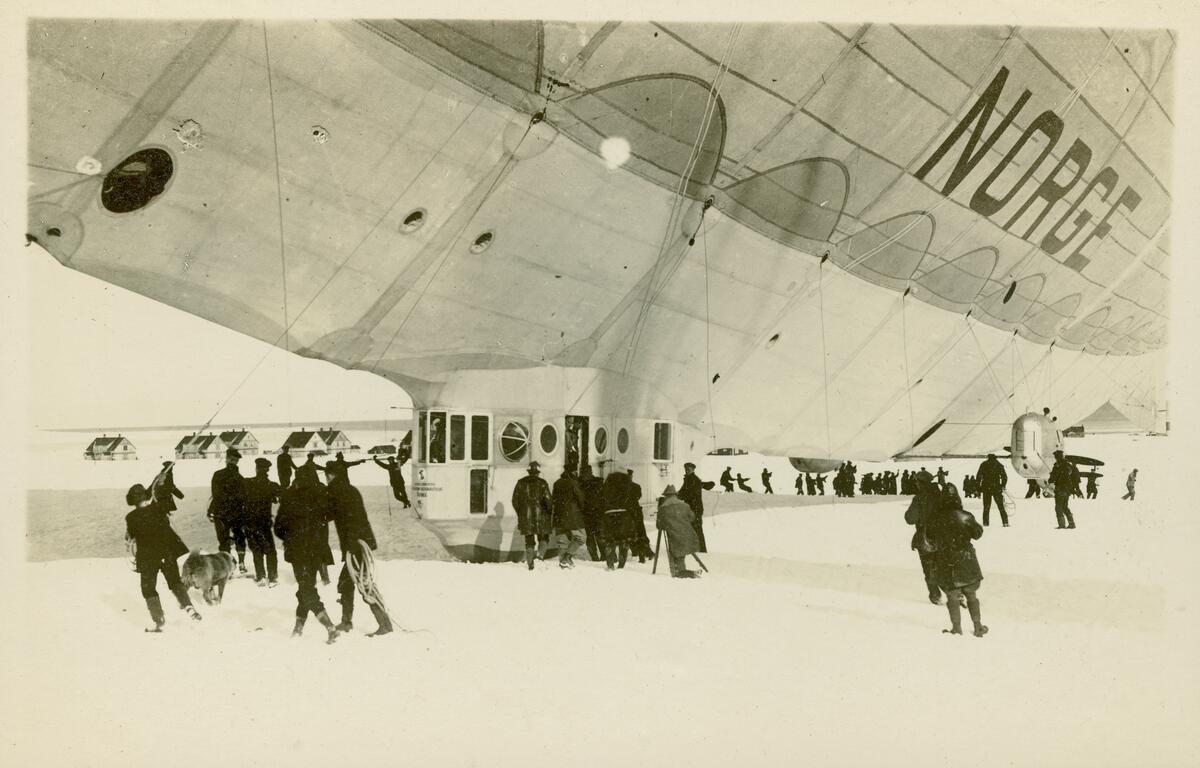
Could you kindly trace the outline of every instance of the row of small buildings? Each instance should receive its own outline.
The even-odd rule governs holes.
[[[182,437],[175,446],[175,456],[176,460],[191,459],[222,458],[228,449],[235,448],[243,455],[255,455],[261,452],[260,443],[251,432],[243,429],[204,434],[197,432]],[[293,431],[283,443],[292,453],[302,457],[310,452],[329,453],[358,449],[343,431],[330,428],[325,429]],[[121,435],[111,437],[105,435],[93,439],[84,453],[85,460],[127,460],[136,459],[136,449],[128,439]]]

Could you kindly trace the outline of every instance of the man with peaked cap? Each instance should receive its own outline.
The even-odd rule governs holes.
[[[668,559],[671,575],[676,578],[693,578],[699,575],[697,572],[686,570],[684,558],[697,552],[699,548],[699,543],[693,526],[694,516],[690,505],[678,498],[674,485],[668,485],[663,492],[663,496],[659,499],[656,520],[657,527],[666,533],[668,549]]]
[[[242,527],[245,501],[244,478],[240,475],[238,464],[242,454],[235,448],[229,448],[226,452],[225,467],[215,472],[211,480],[211,498],[207,517],[213,522],[220,552],[230,553],[236,541],[240,573],[247,573],[244,563],[245,553],[245,535]]]
[[[270,459],[258,457],[255,461],[256,475],[244,481],[245,505],[244,525],[247,542],[252,554],[256,585],[277,587],[277,553],[272,534],[272,504],[278,500],[282,488],[267,476],[271,467]],[[264,572],[264,557],[266,567]]]
[[[552,508],[552,500],[549,485],[540,475],[538,462],[531,461],[528,468],[528,474],[517,482],[512,495],[512,506],[518,517],[518,529],[525,541],[525,557],[529,571],[533,570],[535,558],[540,559],[544,558],[551,530]]]
[[[693,514],[691,523],[696,537],[698,552],[707,552],[705,538],[703,530],[703,520],[704,508],[702,491],[713,489],[715,485],[712,481],[702,481],[695,472],[696,464],[687,461],[684,465],[685,476],[677,496],[678,500],[685,502],[690,508]]]
[[[1054,488],[1055,510],[1058,529],[1072,529],[1076,528],[1072,513],[1069,507],[1069,501],[1075,484],[1073,475],[1077,472],[1071,463],[1066,460],[1062,450],[1054,450],[1055,462],[1052,468],[1049,479]]]

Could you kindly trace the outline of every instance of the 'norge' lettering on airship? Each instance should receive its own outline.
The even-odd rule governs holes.
[[[1036,243],[1048,254],[1055,255],[1078,237],[1093,218],[1093,213],[1082,207],[1094,191],[1099,193],[1099,203],[1107,203],[1117,188],[1120,178],[1117,171],[1106,165],[1094,175],[1064,213],[1037,241],[1031,238],[1055,205],[1069,194],[1083,178],[1093,158],[1093,148],[1077,137],[1052,170],[1002,226],[1009,231],[1036,202],[1042,201],[1044,206],[1020,236],[1024,239]],[[1014,200],[1054,148],[1063,133],[1064,121],[1053,110],[1046,110],[1034,118],[1000,161],[974,191],[969,200],[969,208],[991,219]],[[940,192],[949,197],[988,153],[999,137],[1008,129],[1033,94],[1025,89],[996,127],[984,137],[985,130],[1009,75],[1009,69],[1001,67],[987,88],[964,117],[915,174],[917,179],[924,179],[970,129],[970,134]],[[1112,229],[1110,221],[1118,208],[1134,211],[1143,197],[1128,184],[1110,205],[1103,216],[1078,243],[1066,262],[1079,270],[1090,260],[1081,252],[1093,240],[1103,239]],[[998,192],[992,187],[1033,136],[1040,133],[1047,141],[1039,154],[1007,192]],[[1070,163],[1074,166],[1072,175],[1062,182],[1056,178]],[[1064,233],[1064,228],[1073,217],[1074,229]]]

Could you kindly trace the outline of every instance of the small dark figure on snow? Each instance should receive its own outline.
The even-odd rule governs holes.
[[[404,508],[410,508],[411,504],[407,495],[401,462],[394,456],[389,456],[384,461],[374,458],[376,464],[387,471],[390,485],[394,499],[402,503]]]
[[[331,512],[342,555],[343,565],[337,584],[342,613],[341,620],[336,628],[338,632],[349,632],[353,627],[352,622],[356,589],[365,590],[365,586],[357,581],[351,573],[365,574],[370,551],[377,549],[377,543],[367,515],[361,494],[350,482],[346,475],[339,473],[332,480],[328,488],[332,508]],[[393,630],[392,624],[377,595],[364,591],[363,596],[379,627],[367,636],[385,635]]]
[[[195,620],[200,619],[181,580],[177,559],[189,550],[169,523],[169,513],[161,501],[154,501],[149,491],[140,484],[135,484],[126,493],[126,503],[135,508],[126,515],[126,542],[134,551],[136,570],[139,574],[141,592],[154,624],[148,632],[161,632],[166,620],[156,586],[158,573],[162,573],[169,589],[175,596],[180,606]]]
[[[326,464],[325,469],[330,479],[338,477],[344,477],[348,480],[348,471],[350,467],[360,465],[366,462],[366,458],[353,461],[346,461],[343,452],[339,451],[335,454],[335,459]]]
[[[668,485],[659,499],[655,525],[666,534],[668,559],[671,575],[676,578],[694,578],[700,574],[685,568],[685,558],[697,552],[699,544],[693,526],[693,512],[690,505],[678,498],[674,485]]]
[[[684,466],[685,476],[678,494],[678,498],[689,506],[693,514],[692,524],[697,540],[697,552],[707,552],[705,535],[703,529],[703,521],[704,507],[702,490],[713,490],[715,484],[711,481],[702,481],[695,472],[696,467],[695,463],[687,462]]]
[[[927,526],[941,499],[940,492],[933,483],[933,478],[927,471],[917,472],[914,480],[915,494],[905,514],[905,522],[916,527],[911,540],[911,548],[917,551],[924,577],[929,601],[934,604],[941,604],[941,592],[936,575],[933,544],[927,535]]]
[[[747,493],[754,493],[748,484],[748,478],[745,477],[739,472],[736,477],[736,482],[739,489]]]
[[[544,559],[552,528],[552,500],[548,483],[540,477],[538,462],[533,461],[529,464],[527,476],[520,479],[515,485],[512,497],[512,504],[518,518],[518,530],[524,538],[525,546],[525,557],[529,571],[533,570],[535,559]]]
[[[1069,505],[1069,500],[1076,481],[1074,477],[1079,473],[1075,466],[1065,459],[1063,451],[1057,449],[1054,454],[1056,460],[1052,468],[1049,479],[1054,488],[1055,510],[1058,529],[1072,529],[1076,527]]]
[[[761,474],[761,480],[764,487],[764,494],[774,494],[770,480],[773,473],[764,468]]]
[[[1135,467],[1127,478],[1127,493],[1122,498],[1122,500],[1135,500],[1135,485],[1136,483],[1138,470]]]
[[[963,509],[956,488],[948,483],[938,504],[926,524],[926,535],[933,548],[937,583],[947,596],[947,605],[952,627],[946,633],[961,635],[961,601],[964,596],[974,627],[974,635],[982,638],[988,631],[988,627],[982,624],[977,590],[983,578],[972,541],[982,537],[983,529],[971,514]]]
[[[796,489],[796,495],[804,495],[804,491],[805,477],[803,473],[798,473],[794,484]]]
[[[825,474],[818,474],[815,479],[816,485],[816,495],[825,495]]]
[[[293,637],[301,636],[308,614],[312,613],[327,630],[327,643],[333,643],[339,633],[327,613],[316,587],[318,568],[334,564],[328,541],[328,526],[332,511],[327,489],[317,481],[315,472],[299,471],[296,476],[294,485],[283,493],[274,526],[275,535],[283,541],[285,561],[292,565],[297,584],[297,605]]]
[[[980,464],[976,477],[983,500],[983,526],[989,526],[989,520],[990,506],[994,500],[997,507],[1004,527],[1009,527],[1007,511],[1004,504],[1003,492],[1007,482],[1007,475],[1003,465],[999,462],[994,453],[989,453],[986,460]]]
[[[255,460],[256,475],[244,481],[245,499],[245,518],[244,523],[248,545],[252,553],[256,583],[260,586],[277,586],[277,553],[271,529],[272,523],[272,504],[278,500],[281,489],[279,485],[269,479],[270,459],[259,458]],[[264,557],[266,567],[264,573]]]
[[[167,512],[177,511],[177,507],[174,499],[181,499],[185,497],[182,491],[176,487],[173,476],[174,461],[163,461],[161,470],[152,483],[150,489],[153,500],[159,502]]]
[[[1097,474],[1094,470],[1087,473],[1087,480],[1086,487],[1087,499],[1093,499],[1097,498],[1098,491],[1097,482]]]
[[[1026,482],[1028,483],[1027,492],[1024,498],[1038,498],[1041,494],[1041,487],[1037,480],[1031,478]]]
[[[290,453],[290,447],[284,444],[276,461],[277,474],[281,488],[285,489],[290,487],[294,472],[296,471],[296,467]]]
[[[244,506],[245,502],[244,479],[240,474],[238,464],[242,454],[234,448],[229,448],[226,452],[226,466],[214,473],[211,480],[211,498],[208,514],[209,520],[213,522],[220,551],[228,553],[236,546],[240,573],[246,574],[245,562],[246,539],[244,527]]]
[[[727,466],[720,478],[720,483],[724,491],[730,493],[734,492],[733,479],[731,471],[731,467]]]

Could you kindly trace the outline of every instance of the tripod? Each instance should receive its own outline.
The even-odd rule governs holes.
[[[663,537],[663,530],[659,528],[656,542],[654,558],[654,562],[652,568],[652,575],[656,574],[656,572],[659,556],[660,549]],[[707,573],[709,570],[702,560],[699,558],[698,553],[692,553],[692,555],[700,566],[703,571]]]

